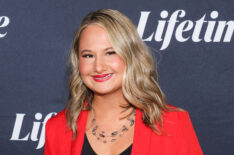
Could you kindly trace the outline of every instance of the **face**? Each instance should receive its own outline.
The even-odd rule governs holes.
[[[79,68],[82,79],[86,86],[90,89],[97,94],[108,94],[113,93],[117,91],[122,91],[122,83],[123,75],[125,67],[125,64],[123,60],[114,50],[109,40],[107,32],[101,27],[95,24],[91,24],[86,28],[82,31],[79,44]]]

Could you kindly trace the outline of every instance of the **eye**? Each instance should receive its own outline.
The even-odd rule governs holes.
[[[94,56],[90,54],[85,54],[81,56],[84,58],[92,58]]]
[[[106,53],[108,55],[112,55],[117,53],[115,51],[111,51]]]

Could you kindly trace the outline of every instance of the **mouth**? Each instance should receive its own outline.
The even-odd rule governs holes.
[[[98,82],[103,82],[109,80],[112,76],[114,74],[111,73],[109,74],[104,74],[92,76],[95,81]]]

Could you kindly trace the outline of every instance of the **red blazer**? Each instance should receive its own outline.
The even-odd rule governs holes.
[[[142,113],[137,108],[136,112],[135,125],[134,137],[131,155],[203,155],[203,154],[198,141],[188,114],[188,112],[166,112],[163,116],[163,123],[165,132],[169,135],[158,135],[156,134],[142,122]],[[78,133],[76,139],[72,141],[72,131],[66,126],[65,111],[62,111],[48,121],[46,125],[46,138],[45,142],[44,155],[80,155],[82,149],[84,138],[87,116],[87,111],[82,111],[78,119],[77,123],[78,129]]]

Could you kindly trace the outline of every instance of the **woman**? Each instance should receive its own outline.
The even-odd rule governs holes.
[[[75,154],[90,155],[94,154],[107,155],[114,155],[118,154],[125,155],[199,155],[203,154],[198,141],[187,112],[167,104],[166,99],[158,84],[157,74],[153,59],[148,48],[139,37],[135,27],[128,18],[116,10],[102,9],[88,14],[83,20],[74,39],[73,46],[70,57],[72,68],[72,73],[70,83],[70,98],[65,109],[47,122],[46,129],[45,155],[62,155]]]

